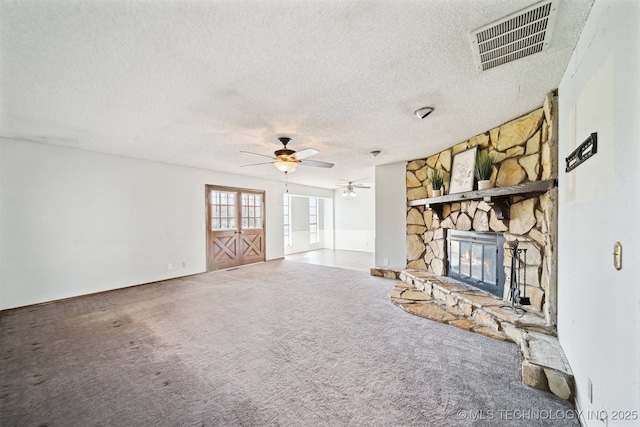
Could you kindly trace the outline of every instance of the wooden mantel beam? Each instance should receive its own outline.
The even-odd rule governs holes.
[[[521,195],[536,193],[543,193],[557,186],[557,182],[554,178],[549,180],[539,181],[526,183],[508,187],[499,187],[483,190],[477,190],[429,198],[419,199],[407,202],[408,207],[422,206],[434,210],[440,218],[442,215],[442,204],[465,201],[482,200],[490,204],[499,219],[507,218],[508,214],[508,202],[510,196]]]

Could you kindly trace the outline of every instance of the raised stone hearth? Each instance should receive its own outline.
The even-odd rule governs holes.
[[[542,315],[520,309],[513,309],[500,298],[478,290],[453,279],[418,270],[397,270],[377,267],[371,269],[371,275],[399,280],[389,292],[390,299],[393,304],[414,315],[500,340],[514,342],[520,346],[522,357],[522,382],[532,387],[551,392],[564,399],[570,399],[574,394],[574,382],[573,375],[565,356],[555,335],[555,327],[547,322]]]

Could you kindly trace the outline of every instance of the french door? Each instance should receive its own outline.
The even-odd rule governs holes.
[[[207,213],[207,271],[224,269],[265,260],[264,225],[264,191],[206,185]]]

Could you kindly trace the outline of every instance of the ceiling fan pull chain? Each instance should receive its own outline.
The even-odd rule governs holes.
[[[286,193],[290,192],[288,190],[288,172],[285,171],[284,173],[285,175],[285,191]]]

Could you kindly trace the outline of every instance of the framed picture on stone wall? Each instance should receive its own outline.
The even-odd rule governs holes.
[[[477,150],[477,146],[459,153],[458,153],[453,157],[449,187],[449,194],[459,193],[473,190],[475,165]]]

